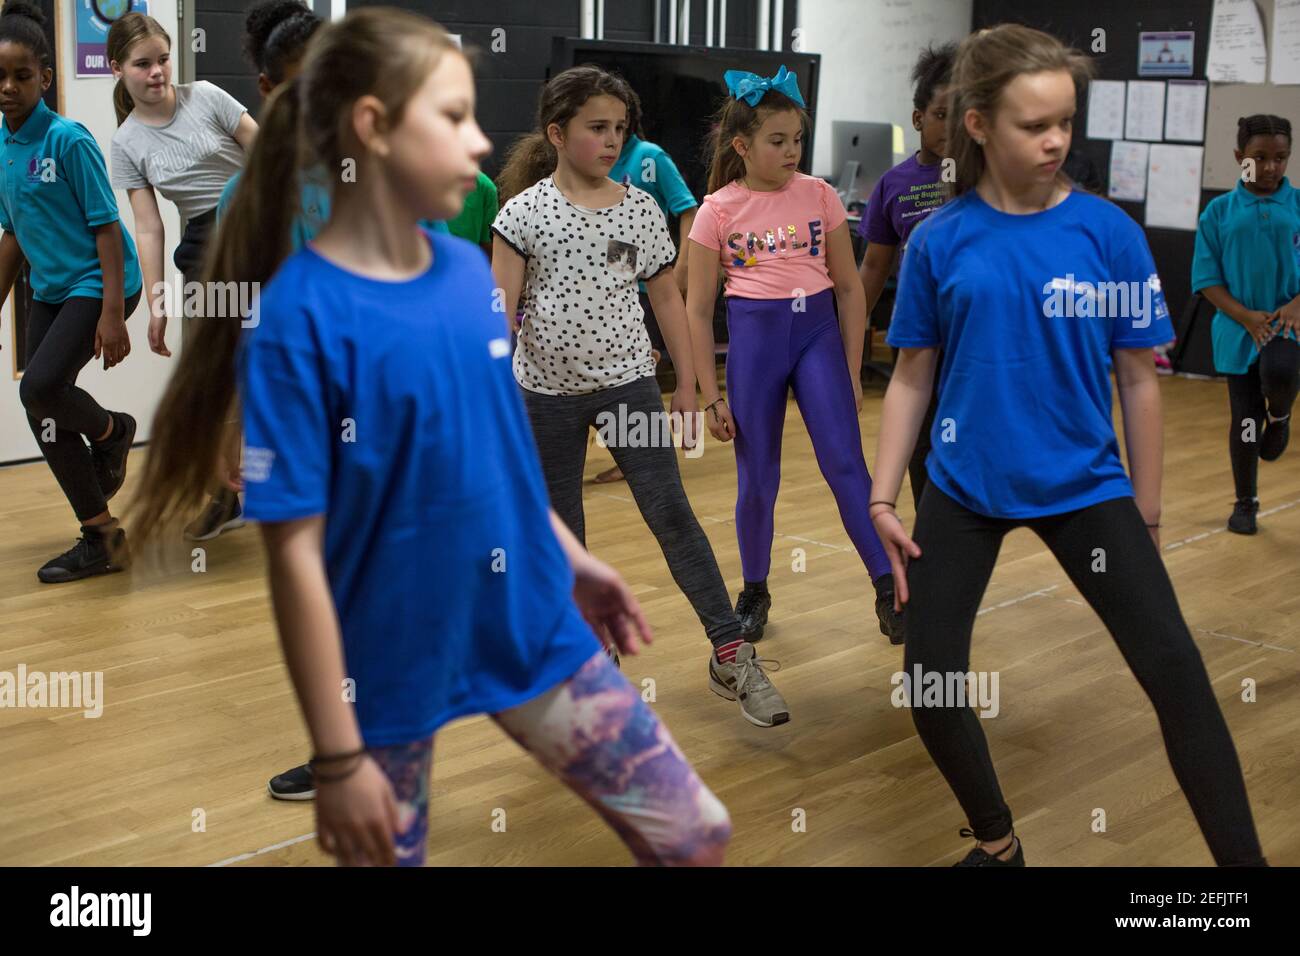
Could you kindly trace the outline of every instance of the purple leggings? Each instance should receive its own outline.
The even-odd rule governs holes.
[[[805,311],[795,311],[796,300],[727,299],[729,340],[726,369],[727,401],[738,428],[735,442],[738,471],[738,496],[735,515],[744,580],[758,582],[768,578],[774,529],[774,511],[781,475],[781,447],[788,392],[791,387],[809,433],[820,468],[834,495],[845,528],[873,580],[890,571],[889,561],[867,512],[872,482],[865,463],[853,391],[831,289],[807,297]]]

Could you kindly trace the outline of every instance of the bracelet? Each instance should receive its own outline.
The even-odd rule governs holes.
[[[1145,526],[1149,529],[1157,529],[1162,526],[1158,523],[1154,524],[1148,524]]]
[[[705,406],[704,411],[708,411],[712,410],[715,406],[725,400],[722,396],[720,398],[709,404]]]
[[[892,508],[896,507],[896,503],[892,501],[880,500],[870,501],[868,507],[870,507],[878,504],[882,504],[890,506]]]
[[[366,748],[363,747],[355,751],[331,755],[313,755],[308,762],[313,766],[318,763],[324,763],[337,762],[357,757],[366,753]]]
[[[314,781],[324,783],[340,782],[349,778],[362,766],[363,760],[357,759],[350,768],[342,772],[323,776],[315,766],[311,766],[311,770]]]

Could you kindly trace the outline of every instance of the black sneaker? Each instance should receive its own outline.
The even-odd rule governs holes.
[[[876,593],[875,606],[881,633],[889,638],[891,645],[902,645],[905,641],[905,612],[895,611],[894,606],[895,597],[894,578],[892,573],[884,574],[874,582]]]
[[[1236,501],[1234,510],[1227,523],[1228,530],[1239,534],[1252,535],[1257,532],[1256,515],[1259,509],[1259,503],[1257,499],[1251,498],[1241,498]]]
[[[95,528],[81,526],[82,536],[72,548],[48,562],[37,571],[38,579],[43,583],[65,583],[92,576],[123,571],[129,564],[125,532],[116,527],[106,535]]]
[[[762,590],[744,588],[738,597],[735,612],[740,623],[742,639],[750,643],[756,643],[762,638],[772,601],[770,594],[766,589]]]
[[[1288,445],[1290,429],[1290,414],[1279,421],[1268,421],[1260,439],[1259,450],[1259,458],[1264,461],[1276,461],[1282,454]]]
[[[224,489],[213,497],[198,518],[186,527],[184,534],[188,541],[204,541],[216,538],[225,531],[241,527],[244,523],[238,493]]]
[[[315,796],[314,778],[310,766],[303,764],[274,777],[268,782],[268,791],[273,798],[291,801],[306,801],[313,800]]]
[[[1012,835],[1015,846],[1015,853],[1008,859],[1001,859],[997,856],[986,852],[977,845],[965,858],[954,865],[954,867],[1026,867],[1022,842],[1015,836],[1013,831]],[[964,837],[974,837],[973,831],[963,827],[958,833]]]
[[[136,420],[128,414],[119,412],[110,412],[116,425],[120,427],[120,434],[115,438],[110,438],[102,442],[92,441],[90,447],[96,476],[100,489],[106,500],[110,500],[120,489],[125,479],[127,457],[131,449],[137,427]]]

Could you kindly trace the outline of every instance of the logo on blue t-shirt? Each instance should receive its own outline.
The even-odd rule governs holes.
[[[242,469],[242,476],[245,482],[264,483],[270,480],[272,466],[275,456],[274,450],[265,448],[245,445]]]
[[[1153,273],[1144,281],[1106,281],[1094,283],[1077,280],[1072,272],[1063,277],[1055,277],[1043,286],[1042,293],[1044,297],[1043,312],[1045,317],[1115,318],[1132,320],[1132,328],[1139,329],[1150,327],[1153,319],[1168,316],[1158,275]]]

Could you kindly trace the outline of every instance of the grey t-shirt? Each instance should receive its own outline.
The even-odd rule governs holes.
[[[216,207],[221,191],[232,176],[244,167],[245,153],[233,136],[245,111],[243,105],[223,90],[205,80],[176,86],[177,108],[171,120],[163,126],[148,125],[130,114],[114,134],[111,146],[112,184],[115,188],[132,189],[152,186],[176,205],[184,222]]]

